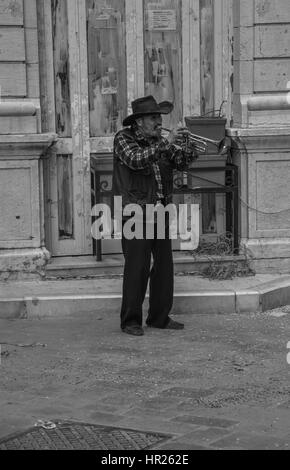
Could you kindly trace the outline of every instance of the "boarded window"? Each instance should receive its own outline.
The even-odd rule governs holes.
[[[154,2],[148,0],[144,0],[144,12],[145,30],[144,35],[145,45],[145,95],[152,94],[158,102],[166,100],[174,103],[174,110],[172,114],[164,118],[164,122],[169,126],[177,125],[183,118],[182,99],[182,59],[181,14],[182,2],[179,0],[158,0]]]
[[[52,0],[53,49],[54,69],[55,91],[56,130],[57,133],[62,137],[71,137],[72,133],[71,128],[71,110],[70,89],[69,66],[69,52],[68,29],[67,0]]]
[[[87,12],[88,57],[89,89],[90,129],[91,137],[100,136],[111,135],[117,132],[122,126],[122,122],[126,113],[127,94],[126,57],[125,16],[125,0],[86,0]]]

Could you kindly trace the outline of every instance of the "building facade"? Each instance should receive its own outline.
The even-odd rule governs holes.
[[[146,94],[153,94],[158,101],[167,100],[174,102],[174,113],[164,120],[166,127],[174,127],[187,116],[225,116],[226,131],[233,141],[231,156],[239,171],[239,242],[252,253],[257,271],[274,270],[289,273],[290,265],[290,89],[290,8],[288,0],[118,0],[0,0],[0,83],[1,91],[0,114],[0,274],[2,278],[27,278],[45,275],[47,264],[58,258],[92,257],[94,248],[91,232],[91,208],[101,190],[104,203],[108,199],[111,180],[113,139],[125,116],[130,113],[130,101]],[[196,194],[189,200],[202,204],[201,231],[205,237],[215,237],[226,231],[224,194]],[[200,158],[196,165],[203,168],[205,177],[218,185],[224,183],[220,174],[210,168],[225,165],[224,157],[211,153]],[[103,253],[118,252],[121,248],[118,240],[103,242]]]

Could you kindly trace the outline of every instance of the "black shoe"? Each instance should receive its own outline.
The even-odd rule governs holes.
[[[184,324],[181,323],[173,320],[170,318],[169,318],[168,322],[165,327],[154,326],[154,325],[146,323],[149,328],[168,329],[176,330],[180,330],[184,329]]]
[[[133,325],[129,326],[126,326],[121,330],[125,333],[136,336],[142,336],[144,335],[144,331],[142,327],[137,325]]]
[[[173,320],[170,318],[167,324],[164,328],[165,329],[177,330],[181,330],[184,329],[184,324]]]

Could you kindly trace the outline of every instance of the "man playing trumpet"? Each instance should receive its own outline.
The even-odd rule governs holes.
[[[143,208],[145,223],[145,209],[148,204],[154,205],[161,204],[165,206],[172,202],[173,184],[173,169],[183,171],[188,167],[189,163],[198,157],[197,151],[205,150],[202,145],[189,138],[189,131],[185,128],[178,128],[169,132],[167,138],[162,137],[162,115],[171,113],[173,106],[169,101],[158,104],[151,95],[132,101],[132,114],[123,121],[124,128],[115,135],[114,148],[113,196],[121,196],[123,207],[129,204],[137,204]],[[149,311],[146,321],[147,327],[164,329],[179,330],[184,328],[183,324],[174,320],[169,317],[173,301],[174,274],[171,241],[169,235],[169,223],[165,225],[165,239],[158,239],[156,226],[154,232],[154,239],[147,239],[145,234],[143,239],[127,239],[123,232],[122,247],[125,260],[123,286],[123,295],[121,311],[121,328],[123,332],[137,336],[143,336],[144,332],[142,325],[142,309],[148,282],[150,278],[149,303]],[[153,266],[150,271],[151,255],[153,255]],[[123,227],[128,219],[123,218]]]

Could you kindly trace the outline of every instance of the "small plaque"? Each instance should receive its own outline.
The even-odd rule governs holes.
[[[148,10],[148,31],[175,31],[177,28],[177,24],[176,11],[172,9],[168,10],[162,9],[155,10],[151,9],[153,10]]]

